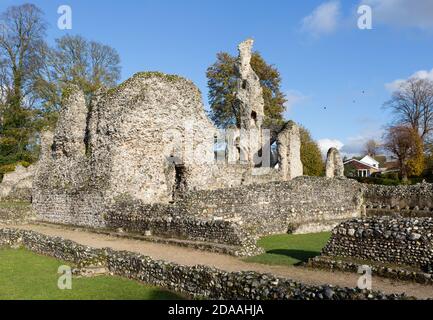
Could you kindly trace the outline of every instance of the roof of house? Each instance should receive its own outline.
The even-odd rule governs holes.
[[[359,169],[375,169],[377,170],[378,168],[374,166],[356,159],[351,159],[346,161],[345,160],[344,165],[350,164],[348,163],[354,162],[356,164],[356,168]]]
[[[379,161],[378,161],[372,157],[368,155],[364,156],[366,157],[363,157],[360,161],[364,163],[373,163],[378,165],[380,164]]]

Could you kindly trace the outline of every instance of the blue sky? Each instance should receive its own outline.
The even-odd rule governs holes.
[[[136,0],[111,1],[95,0],[28,0],[43,9],[50,26],[48,34],[50,41],[67,33],[76,34],[108,44],[117,49],[122,59],[122,81],[139,71],[154,70],[181,75],[192,80],[202,91],[205,105],[207,105],[207,91],[205,71],[215,60],[216,52],[227,51],[235,55],[238,43],[249,37],[255,39],[255,47],[268,62],[277,66],[283,79],[282,88],[289,98],[287,117],[307,127],[324,148],[334,145],[340,147],[343,152],[350,154],[359,152],[364,141],[369,138],[380,138],[383,126],[391,120],[390,114],[381,107],[390,96],[390,88],[395,80],[407,78],[416,73],[433,78],[433,0],[361,0],[339,1],[306,0],[302,1],[272,0],[263,1],[253,0],[154,0],[150,1]],[[72,9],[73,29],[66,31],[57,29],[57,8],[61,5],[70,5]],[[360,30],[357,26],[358,17],[357,9],[360,4],[368,4],[372,8],[373,30]],[[27,1],[0,0],[0,12],[11,5],[21,4]]]

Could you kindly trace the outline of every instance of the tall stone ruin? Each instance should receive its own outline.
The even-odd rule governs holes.
[[[329,178],[340,177],[344,177],[344,167],[342,159],[339,151],[335,148],[330,148],[327,154],[326,167],[326,177]]]
[[[85,144],[87,109],[84,94],[76,85],[71,85],[65,89],[62,99],[62,106],[57,126],[54,135],[54,140],[53,151],[56,157],[71,157],[85,154]]]
[[[238,107],[240,120],[240,142],[241,160],[254,166],[255,162],[254,158],[257,153],[262,147],[262,127],[264,115],[264,103],[263,92],[259,78],[252,68],[251,65],[252,49],[254,41],[251,38],[239,44],[238,48],[239,54],[236,66],[239,79],[237,84],[236,99],[236,103]]]
[[[239,55],[237,66],[239,79],[236,97],[240,113],[238,126],[229,128],[229,133],[223,137],[206,115],[199,90],[192,82],[182,77],[155,72],[138,73],[115,88],[99,90],[88,106],[82,93],[76,86],[66,89],[55,133],[45,132],[41,135],[41,155],[33,181],[32,204],[37,220],[51,223],[98,228],[186,240],[206,242],[220,250],[220,244],[236,253],[249,254],[255,253],[255,240],[260,236],[284,232],[303,225],[302,230],[321,230],[342,219],[359,216],[361,196],[356,181],[307,177],[291,180],[303,174],[299,127],[291,120],[283,126],[274,126],[269,134],[271,142],[277,144],[278,160],[267,166],[254,161],[265,153],[263,120],[264,116],[264,100],[259,78],[251,67],[252,39],[239,44]],[[341,156],[333,151],[328,158],[329,171],[336,175],[342,174]],[[219,161],[218,149],[225,141],[229,152]]]
[[[120,197],[128,197],[141,200],[146,203],[166,203],[172,200],[175,190],[187,187],[191,189],[204,188],[212,177],[209,172],[213,159],[213,140],[215,128],[206,116],[199,91],[193,83],[183,78],[155,72],[137,74],[117,87],[100,93],[89,110],[85,102],[83,92],[75,87],[68,88],[64,96],[58,122],[52,140],[49,132],[43,135],[41,158],[35,177],[33,192],[33,205],[41,220],[59,223],[94,226],[103,226],[104,222],[103,215],[104,207]],[[174,163],[173,158],[179,159]]]
[[[82,91],[76,86],[68,87],[64,94],[58,122],[54,134],[47,132],[42,135],[41,160],[37,167],[33,187],[33,206],[40,220],[49,222],[96,227],[104,227],[106,223],[105,215],[107,208],[128,198],[147,205],[175,203],[189,193],[292,179],[302,174],[299,128],[291,121],[279,133],[277,141],[279,149],[279,169],[256,162],[264,152],[263,137],[264,100],[259,78],[250,65],[253,40],[247,40],[239,45],[237,68],[239,79],[236,97],[239,109],[240,124],[226,135],[228,154],[223,161],[217,161],[215,152],[219,131],[206,116],[199,89],[190,81],[179,76],[153,72],[138,73],[115,88],[99,90],[88,107]]]
[[[282,180],[287,181],[303,175],[303,165],[301,161],[301,156],[300,151],[301,147],[300,134],[299,128],[293,121],[289,121],[279,133],[277,137],[278,154],[279,168]]]

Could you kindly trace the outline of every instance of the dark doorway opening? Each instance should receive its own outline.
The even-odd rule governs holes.
[[[185,191],[186,189],[186,182],[185,175],[186,169],[185,171],[185,166],[181,164],[176,164],[175,167],[175,183],[174,192],[175,196]]]
[[[251,114],[251,126],[257,126],[257,113],[254,111],[252,111]]]

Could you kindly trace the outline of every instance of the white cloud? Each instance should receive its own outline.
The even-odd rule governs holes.
[[[338,149],[343,157],[352,158],[355,156],[363,156],[364,151],[366,142],[372,139],[380,143],[382,139],[381,138],[383,135],[383,128],[374,128],[372,127],[367,129],[362,133],[358,134],[358,135],[346,138],[343,142],[337,139],[324,139],[318,140],[318,144],[322,154],[326,157],[328,151],[332,146]]]
[[[360,136],[356,137],[352,137],[347,139],[347,142],[340,150],[343,156],[346,156],[347,158],[351,158],[355,156],[362,156],[364,151],[365,144],[369,139],[368,137]]]
[[[416,72],[407,79],[399,79],[395,80],[392,82],[385,84],[386,89],[392,92],[398,90],[401,86],[403,84],[409,79],[419,78],[420,79],[428,79],[433,81],[433,69],[429,71],[423,70],[421,70]]]
[[[311,14],[303,18],[302,23],[302,30],[309,33],[315,37],[325,34],[329,34],[333,32],[337,29],[339,23],[340,13],[340,1],[333,0],[322,4],[315,9]]]
[[[433,29],[433,0],[363,0],[359,3],[371,6],[373,14],[373,23],[377,22],[393,26],[406,27],[413,27],[421,29]]]
[[[384,129],[380,127],[375,128],[374,126],[370,126],[364,129],[363,132],[355,136],[349,137],[345,140],[345,144],[340,150],[341,154],[347,158],[351,158],[355,156],[364,156],[365,146],[366,142],[370,140],[374,140],[381,143],[381,138],[384,133]]]
[[[287,111],[291,111],[294,106],[299,104],[303,102],[308,99],[308,96],[303,95],[301,92],[294,90],[289,90],[286,94],[286,100],[287,100],[285,105]]]
[[[321,139],[317,141],[317,142],[322,153],[322,155],[326,156],[326,155],[329,150],[329,149],[333,147],[338,149],[339,151],[342,147],[343,149],[344,144],[340,141],[336,139],[332,139],[324,138],[326,139]]]

